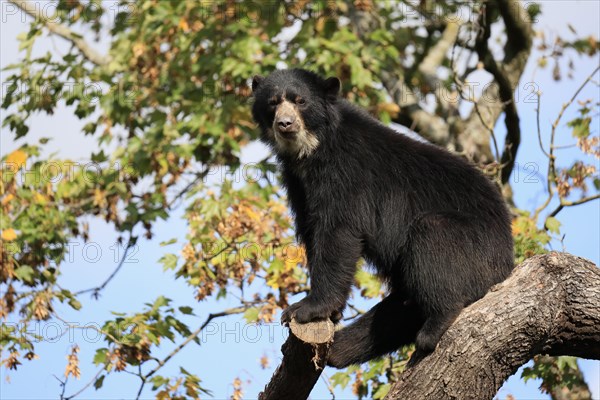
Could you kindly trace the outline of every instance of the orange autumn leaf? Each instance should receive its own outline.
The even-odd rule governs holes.
[[[188,30],[189,32],[189,25],[187,21],[183,18],[181,18],[178,25],[180,29],[187,32]]]
[[[7,229],[2,231],[1,238],[6,241],[12,241],[16,239],[17,237],[17,235],[14,229],[10,228],[12,229]]]
[[[8,193],[1,201],[1,203],[3,206],[10,202],[14,197],[13,194]]]
[[[512,229],[512,236],[515,236],[521,233],[521,229],[518,225],[516,220],[515,219],[512,223],[511,227]]]
[[[28,157],[26,153],[21,150],[15,150],[15,151],[9,154],[6,159],[6,163],[11,164],[16,164],[18,168],[21,168],[25,163]]]

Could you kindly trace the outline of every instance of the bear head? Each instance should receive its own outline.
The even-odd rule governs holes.
[[[262,132],[262,140],[273,148],[278,153],[300,158],[304,158],[313,153],[331,130],[335,128],[337,119],[333,106],[337,100],[341,84],[338,78],[332,78],[324,79],[309,71],[297,69],[275,71],[266,77],[254,76],[252,83],[254,102],[252,110],[253,117],[260,127]]]

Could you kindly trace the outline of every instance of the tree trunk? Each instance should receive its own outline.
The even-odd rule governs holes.
[[[564,253],[553,253],[532,257],[517,267],[507,280],[493,287],[484,298],[466,308],[443,336],[432,354],[408,368],[390,390],[385,399],[431,399],[435,400],[454,399],[492,399],[506,379],[536,354],[567,355],[600,360],[600,270],[591,261]],[[282,348],[284,359],[259,399],[306,399],[319,376],[327,355],[328,345],[321,340],[317,345],[308,344],[291,335]]]

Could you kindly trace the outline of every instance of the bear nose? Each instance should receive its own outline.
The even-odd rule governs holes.
[[[295,117],[293,116],[280,116],[282,117],[278,118],[277,123],[279,130],[285,132],[285,131],[289,131],[292,127],[294,122],[295,122]]]

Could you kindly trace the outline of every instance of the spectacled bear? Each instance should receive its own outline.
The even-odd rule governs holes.
[[[414,342],[419,355],[425,355],[433,351],[440,338],[464,307],[484,296],[491,286],[504,280],[513,270],[513,244],[508,210],[496,186],[468,162],[435,145],[418,141],[394,131],[339,96],[341,82],[336,78],[323,79],[314,73],[300,69],[275,71],[267,77],[254,76],[252,84],[254,102],[251,113],[262,131],[262,140],[274,150],[282,171],[282,179],[295,220],[297,238],[305,245],[312,288],[307,296],[284,311],[281,321],[288,322],[294,317],[299,323],[330,318],[335,322],[339,321],[351,290],[359,258],[363,256],[389,288],[389,295],[356,321],[335,333],[327,364],[340,368],[372,359]]]

